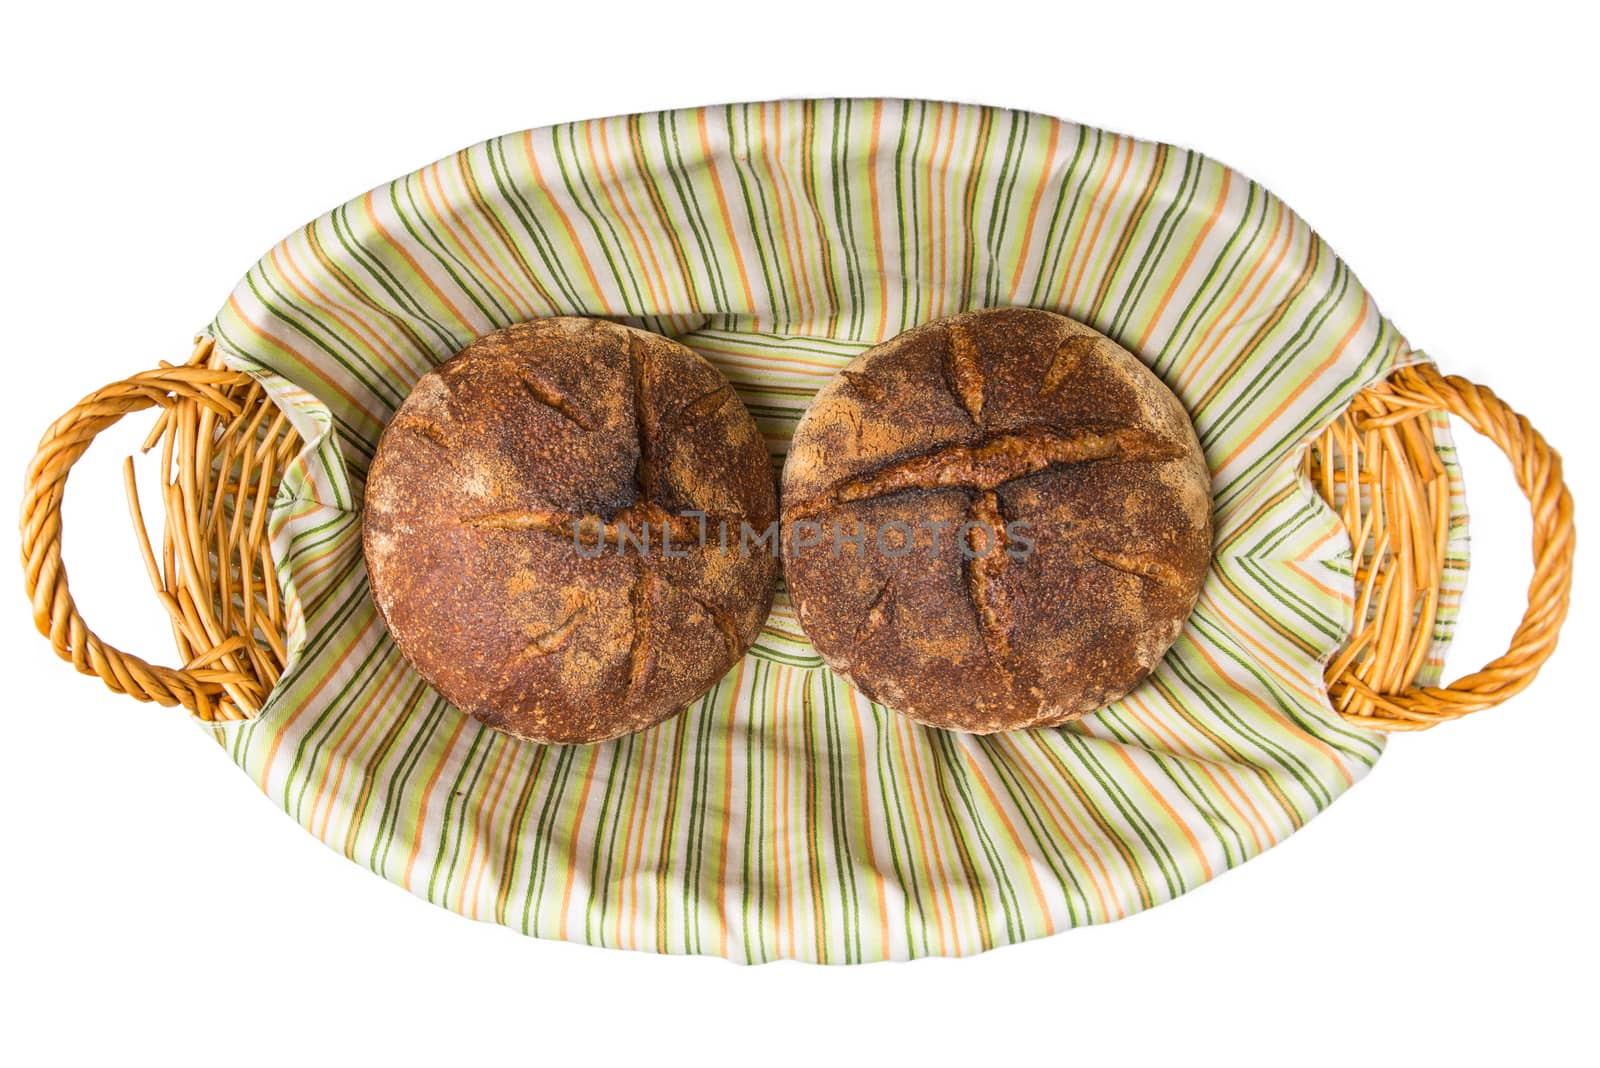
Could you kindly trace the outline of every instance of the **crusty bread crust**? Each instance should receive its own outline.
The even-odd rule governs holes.
[[[701,357],[669,339],[599,319],[555,318],[527,322],[484,336],[419,381],[383,434],[367,478],[362,539],[375,603],[402,653],[439,694],[493,728],[546,744],[595,742],[650,727],[704,693],[739,659],[756,637],[772,603],[778,563],[765,549],[722,552],[715,537],[700,544],[698,513],[763,530],[776,518],[776,493],[768,452],[754,422],[725,378]],[[649,537],[643,550],[616,537],[623,526]],[[662,551],[661,524],[668,526],[670,553]]]
[[[782,478],[786,581],[801,624],[824,660],[870,698],[928,725],[978,733],[1064,724],[1118,699],[1149,673],[1180,633],[1209,566],[1212,530],[1209,474],[1190,420],[1178,400],[1138,359],[1104,336],[1062,315],[1003,307],[958,315],[910,330],[859,356],[821,391],[796,430]],[[968,555],[955,544],[965,526]],[[895,552],[880,551],[880,533]]]

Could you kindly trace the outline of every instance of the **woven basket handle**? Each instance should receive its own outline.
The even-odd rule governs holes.
[[[253,716],[284,666],[283,621],[262,526],[275,476],[299,445],[292,429],[250,376],[224,367],[207,338],[199,339],[190,363],[137,374],[92,393],[49,427],[27,471],[21,523],[25,583],[37,626],[64,660],[138,700],[185,706],[205,721]],[[1500,703],[1529,685],[1552,652],[1569,604],[1574,537],[1571,495],[1563,481],[1560,457],[1530,424],[1488,389],[1424,364],[1400,369],[1386,381],[1365,390],[1307,452],[1307,473],[1324,497],[1339,510],[1357,548],[1359,630],[1326,669],[1329,697],[1346,721],[1377,730],[1420,730]],[[178,482],[168,487],[174,495],[177,552],[168,541],[168,573],[162,576],[146,539],[145,558],[189,662],[181,669],[154,665],[106,644],[86,624],[72,599],[61,557],[61,507],[67,475],[97,434],[129,412],[162,406],[169,452],[175,438]],[[1527,610],[1505,654],[1447,687],[1411,686],[1431,644],[1449,525],[1448,481],[1433,449],[1431,415],[1453,413],[1504,450],[1532,507],[1534,571]],[[221,507],[244,497],[244,507]]]
[[[86,624],[71,594],[62,557],[62,505],[67,476],[97,435],[127,414],[158,406],[170,410],[184,404],[196,405],[208,440],[243,413],[240,399],[261,392],[248,374],[226,368],[212,353],[211,339],[201,338],[188,365],[164,365],[105,386],[84,398],[47,428],[26,473],[20,525],[25,584],[38,630],[49,638],[57,654],[81,672],[98,676],[113,691],[167,706],[182,705],[204,719],[240,718],[228,699],[232,695],[257,689],[260,681],[233,658],[242,643],[223,637],[182,669],[155,665],[106,643]],[[211,562],[208,545],[198,549],[201,565]],[[146,542],[147,563],[156,567]]]
[[[1364,392],[1346,417],[1354,433],[1349,442],[1366,441],[1352,450],[1381,456],[1349,464],[1378,496],[1387,499],[1388,528],[1368,570],[1375,578],[1397,546],[1411,540],[1422,553],[1441,561],[1448,523],[1448,504],[1425,505],[1414,485],[1392,488],[1382,452],[1412,454],[1396,465],[1415,463],[1416,449],[1405,450],[1396,431],[1403,426],[1424,427],[1430,413],[1442,411],[1458,417],[1499,446],[1509,459],[1519,486],[1532,506],[1533,567],[1527,609],[1505,653],[1480,669],[1444,687],[1410,685],[1431,632],[1438,591],[1423,589],[1423,624],[1412,624],[1415,600],[1401,600],[1395,627],[1368,626],[1329,668],[1330,697],[1348,721],[1380,730],[1418,730],[1500,704],[1529,685],[1553,651],[1569,605],[1574,547],[1573,500],[1563,478],[1561,457],[1529,422],[1487,388],[1454,375],[1444,376],[1430,363],[1398,369],[1384,385]],[[1388,579],[1391,587],[1406,587],[1394,596],[1415,597],[1426,582],[1407,561],[1387,569],[1402,576]],[[1403,688],[1378,685],[1386,673],[1385,658],[1392,664],[1404,661]],[[1371,540],[1374,523],[1369,514],[1351,530],[1357,548]],[[1385,631],[1412,629],[1409,642]],[[1370,580],[1361,607],[1373,602]]]

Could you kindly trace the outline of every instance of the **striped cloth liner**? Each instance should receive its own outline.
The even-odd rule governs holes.
[[[292,664],[257,721],[212,729],[228,753],[291,817],[342,854],[444,908],[543,937],[753,962],[782,958],[841,963],[968,953],[1122,916],[1173,898],[1284,839],[1364,775],[1382,752],[1382,737],[1346,726],[1329,709],[1319,667],[1350,631],[1353,602],[1349,539],[1297,473],[1305,439],[1392,367],[1418,359],[1341,262],[1284,204],[1238,173],[1194,153],[1021,112],[919,101],[825,99],[629,115],[518,133],[471,147],[346,203],[289,236],[250,269],[210,328],[231,363],[258,374],[310,444],[285,476],[271,515],[271,541],[291,615]],[[767,436],[776,468],[807,401],[829,376],[870,345],[938,315],[1005,303],[1054,309],[1091,324],[1141,355],[1187,403],[1215,475],[1216,561],[1189,626],[1153,677],[1116,706],[1067,728],[977,738],[921,728],[863,699],[821,665],[782,594],[754,650],[710,693],[680,716],[646,733],[593,747],[541,747],[489,732],[444,703],[406,666],[373,613],[359,543],[361,482],[382,426],[418,377],[478,335],[529,317],[568,313],[610,317],[681,338],[730,377]],[[1433,665],[1442,653],[1465,565],[1465,517],[1458,494],[1452,570]]]

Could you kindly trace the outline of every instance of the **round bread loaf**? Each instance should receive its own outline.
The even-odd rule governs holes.
[[[602,320],[553,318],[527,322],[484,336],[419,381],[382,435],[366,484],[363,524],[364,551],[374,600],[402,654],[442,696],[489,726],[521,738],[548,743],[593,743],[652,726],[704,693],[739,659],[758,634],[773,598],[778,564],[767,547],[722,548],[717,525],[764,530],[777,518],[775,480],[764,440],[727,380],[703,358],[669,339]]]
[[[828,664],[870,698],[927,725],[979,733],[1063,724],[1127,694],[1154,666],[1178,635],[1195,602],[1211,556],[1211,504],[1207,466],[1190,422],[1178,399],[1138,359],[1104,336],[1064,316],[1031,309],[995,308],[954,316],[906,332],[857,357],[822,390],[796,430],[783,475],[785,578],[803,630]]]

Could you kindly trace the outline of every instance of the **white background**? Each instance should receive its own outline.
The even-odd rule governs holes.
[[[340,1059],[467,1063],[487,1057],[566,1063],[833,1062],[848,1055],[914,1060],[1240,1063],[1595,1062],[1596,845],[1596,588],[1585,542],[1564,645],[1535,686],[1503,708],[1423,735],[1399,738],[1370,778],[1284,846],[1178,901],[1125,922],[960,960],[836,969],[788,964],[751,968],[534,941],[430,907],[329,851],[278,811],[181,714],[114,696],[56,660],[31,625],[14,572],[0,621],[6,689],[0,808],[0,1060],[81,1063],[139,1049],[169,1063],[326,1063]],[[1582,521],[1595,505],[1597,199],[1595,28],[1553,4],[1417,11],[1344,3],[1125,10],[1123,5],[892,4],[655,4],[641,14],[610,4],[388,4],[361,11],[277,1],[242,8],[31,4],[8,12],[0,74],[5,230],[0,266],[9,384],[0,458],[13,492],[43,425],[94,387],[165,359],[180,360],[242,271],[283,234],[340,201],[468,143],[528,126],[645,109],[803,95],[917,95],[1023,108],[1200,149],[1264,182],[1329,239],[1405,334],[1451,369],[1494,385],[1563,448]],[[66,556],[86,616],[109,640],[157,658],[171,653],[126,523],[117,465],[149,424],[136,418],[97,444],[72,478]],[[1497,453],[1463,440],[1476,552],[1452,676],[1497,655],[1520,614],[1528,567],[1526,512]]]

